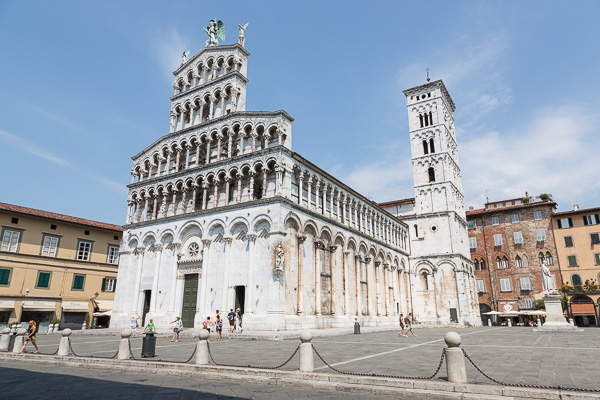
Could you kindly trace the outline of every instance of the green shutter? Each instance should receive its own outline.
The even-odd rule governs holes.
[[[81,290],[83,289],[85,276],[83,275],[75,275],[74,277],[72,290],[73,289]]]
[[[598,254],[595,254],[595,263],[596,265],[600,265],[600,254],[596,253]]]
[[[568,218],[569,224],[569,228],[572,227],[573,227],[573,225],[572,218],[570,217]]]
[[[595,222],[595,224],[600,224],[600,218],[599,214],[594,214]]]
[[[9,281],[10,271],[10,269],[0,269],[0,284],[3,285],[7,285]]]
[[[101,290],[102,292],[106,291],[106,278],[104,278],[102,279]]]
[[[49,287],[49,283],[50,273],[44,272],[40,272],[38,276],[38,281],[37,286],[41,288],[45,288]]]

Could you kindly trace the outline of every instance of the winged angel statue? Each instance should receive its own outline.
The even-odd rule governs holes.
[[[221,39],[224,43],[225,39],[225,31],[223,22],[220,20],[213,20],[215,19],[209,21],[209,26],[205,28],[206,33],[207,33],[209,38],[206,42],[206,47],[214,47],[218,46],[218,42],[217,38]]]

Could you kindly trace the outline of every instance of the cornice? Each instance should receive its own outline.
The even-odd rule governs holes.
[[[456,107],[445,85],[441,79],[438,80],[410,88],[403,91],[406,96],[412,95],[419,94],[425,91],[434,87],[440,88],[441,92],[442,92],[443,96],[449,104],[453,113],[455,111]]]
[[[250,52],[238,43],[230,45],[225,45],[213,47],[204,47],[172,73],[175,76],[188,67],[197,59],[202,55],[206,53],[218,52],[224,50],[238,50],[242,52],[246,57],[250,56]]]

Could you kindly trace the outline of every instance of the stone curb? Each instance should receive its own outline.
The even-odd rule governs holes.
[[[272,370],[173,363],[152,361],[115,360],[67,356],[61,357],[43,355],[0,353],[0,360],[6,361],[32,363],[48,365],[59,365],[68,367],[110,370],[128,372],[139,372],[164,375],[174,375],[188,377],[221,380],[227,381],[231,380],[273,385],[309,387],[325,390],[395,395],[429,399],[506,399],[583,400],[600,399],[600,393],[593,393],[510,387],[498,385],[474,384],[456,384],[444,381],[399,379],[311,372],[303,373],[298,371]]]

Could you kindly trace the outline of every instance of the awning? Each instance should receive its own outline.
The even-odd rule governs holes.
[[[589,315],[590,315],[594,316],[595,314],[594,304],[593,303],[573,304],[572,302],[571,307],[572,315],[576,316]]]
[[[55,307],[45,306],[23,306],[23,309],[27,311],[32,311],[49,312],[53,312],[55,311]]]
[[[62,308],[63,312],[83,312],[87,313],[89,312],[89,308],[88,306],[82,307],[84,306],[69,306],[67,307],[63,306]]]
[[[94,300],[95,303],[100,312],[110,311],[112,310],[114,305],[114,301],[112,300]]]
[[[56,302],[38,301],[23,301],[22,308],[27,311],[55,312],[56,307]]]
[[[0,311],[9,311],[14,309],[15,307],[15,300],[0,300]]]
[[[94,312],[93,315],[95,317],[109,316],[109,318],[112,314],[112,311],[108,311],[104,312]]]

